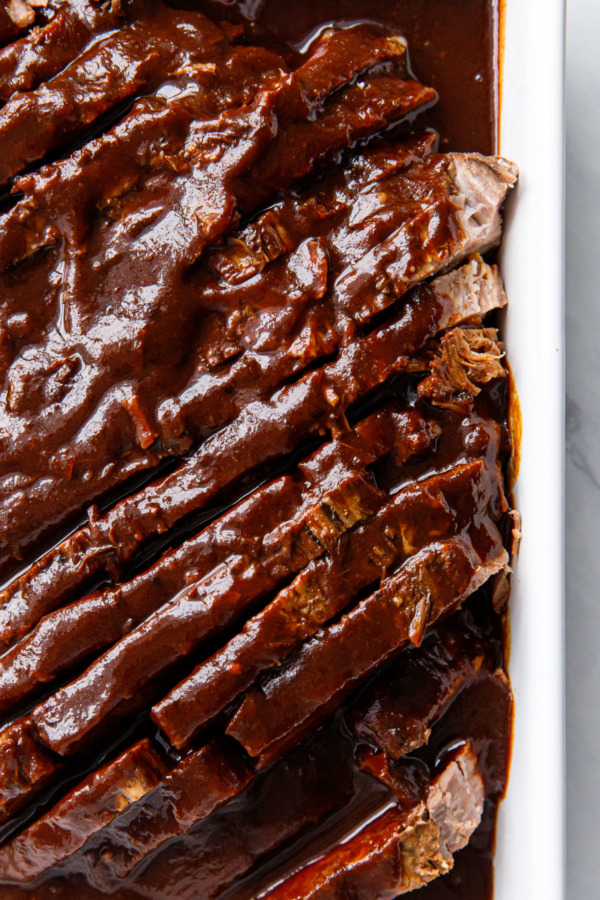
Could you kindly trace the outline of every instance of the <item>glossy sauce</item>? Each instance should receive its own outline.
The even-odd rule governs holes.
[[[497,150],[498,42],[498,12],[496,0],[359,0],[297,0],[293,3],[269,0],[174,0],[173,5],[201,10],[211,16],[237,22],[250,21],[253,26],[250,33],[280,51],[294,52],[305,48],[312,37],[328,24],[344,25],[363,20],[373,21],[407,38],[412,69],[418,80],[435,88],[440,96],[437,105],[418,120],[439,132],[441,151],[476,151],[491,155]]]
[[[419,118],[419,128],[425,126],[438,131],[441,151],[462,150],[493,154],[497,144],[497,12],[494,0],[316,0],[297,0],[291,3],[274,0],[182,0],[171,5],[203,12],[215,20],[245,24],[248,43],[261,43],[296,65],[312,38],[329,24],[342,25],[368,20],[401,34],[408,40],[411,67],[417,80],[438,90],[439,102]],[[125,900],[171,896],[188,900],[205,900],[202,886],[193,897],[185,861],[186,851],[206,859],[239,832],[240,821],[251,830],[257,799],[267,797],[273,831],[288,815],[286,800],[297,789],[295,814],[311,798],[316,823],[327,812],[336,823],[336,810],[351,797],[351,814],[358,815],[382,802],[382,788],[358,771],[349,748],[342,710],[329,728],[310,739],[302,751],[295,751],[291,759],[304,758],[321,754],[324,769],[316,776],[311,771],[303,794],[283,763],[258,776],[249,789],[181,840],[176,851],[151,865],[147,879],[141,874],[139,889],[132,883],[110,896]],[[487,801],[482,822],[467,848],[457,855],[454,870],[417,894],[425,900],[488,900],[492,895],[496,798]],[[290,837],[289,844],[272,859],[261,860],[257,870],[242,878],[223,895],[228,900],[250,900],[271,881],[278,867],[316,856],[331,846],[332,828],[317,829],[312,843]],[[84,857],[80,856],[65,866],[57,879],[46,880],[37,888],[0,887],[2,900],[30,897],[41,900],[92,900],[104,895],[86,886]],[[460,738],[461,723],[472,720],[478,709],[477,692],[465,692],[449,709],[426,750],[416,756],[432,763]],[[502,619],[494,611],[485,590],[460,613],[466,630],[475,629],[492,646],[496,665],[502,665]],[[247,490],[277,473],[275,465],[267,464],[235,483],[229,494],[220,493],[204,518],[184,521],[180,534],[169,532],[174,544],[197,529],[199,524],[220,514]],[[501,460],[506,466],[509,447],[504,423],[506,418],[506,397],[502,383],[482,392],[476,407],[482,417],[500,423],[502,437]],[[402,377],[359,408],[351,407],[348,417],[351,423],[390,397],[411,406],[418,406],[412,378]],[[390,461],[371,467],[377,483],[389,489],[399,475]],[[506,749],[510,742],[505,720],[490,711],[489,730]],[[437,467],[455,459],[459,451],[453,442],[439,442]],[[150,732],[147,720],[132,725],[126,742]],[[242,860],[244,846],[232,848],[231,874],[236,878],[236,852]],[[415,478],[426,473],[430,463],[415,463],[410,475]],[[148,562],[140,553],[134,557],[128,574]],[[440,413],[440,421],[454,421],[453,414]],[[344,822],[337,831],[351,830],[352,821]],[[43,810],[50,805],[50,795],[41,799]],[[86,758],[77,763],[84,771]]]
[[[498,151],[498,9],[495,0],[343,0],[298,0],[290,4],[275,0],[188,0],[173,5],[202,10],[206,14],[236,22],[251,21],[253,34],[281,52],[301,50],[315,33],[328,24],[345,24],[368,19],[403,34],[408,42],[412,70],[419,80],[436,88],[440,99],[434,107],[419,118],[419,122],[438,131],[441,151],[478,151],[487,155]],[[495,840],[495,806],[488,802],[482,824],[465,850],[458,854],[453,871],[417,893],[424,900],[484,900],[493,893],[493,856]]]

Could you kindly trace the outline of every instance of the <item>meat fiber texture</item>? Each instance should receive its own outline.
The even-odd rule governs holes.
[[[506,784],[512,702],[493,605],[494,590],[510,570],[510,514],[502,477],[511,451],[506,425],[507,366],[495,316],[508,302],[490,253],[501,240],[502,206],[518,175],[510,162],[473,153],[438,154],[434,134],[408,130],[413,118],[437,99],[408,72],[406,41],[369,23],[322,31],[296,63],[232,26],[161,3],[9,0],[0,7],[0,182],[12,190],[0,216],[0,572],[0,891],[1,896],[93,900],[112,893],[126,900],[232,896],[393,898],[446,873]]]

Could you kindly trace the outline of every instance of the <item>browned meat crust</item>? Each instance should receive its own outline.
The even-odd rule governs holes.
[[[0,732],[0,824],[21,809],[33,797],[40,793],[54,778],[59,767],[53,756],[37,737],[37,733],[30,719],[24,718],[17,721]]]
[[[239,740],[252,757],[268,753],[305,733],[307,728],[315,725],[316,717],[336,703],[370,673],[410,641],[418,644],[428,628],[439,618],[456,610],[463,599],[505,565],[507,557],[491,520],[486,527],[488,534],[480,557],[467,537],[455,538],[432,545],[416,554],[377,592],[366,599],[334,625],[305,645],[291,665],[257,689],[250,690],[227,728],[227,733]]]
[[[199,510],[228,485],[261,463],[293,450],[301,440],[323,432],[328,427],[339,433],[346,429],[344,412],[360,395],[385,382],[390,376],[407,368],[409,360],[439,329],[476,314],[479,309],[479,297],[473,296],[471,305],[455,301],[439,303],[434,290],[423,289],[414,293],[389,323],[355,342],[339,354],[337,360],[304,377],[275,395],[271,401],[250,403],[234,422],[205,442],[201,449],[174,473],[118,504],[104,518],[97,517],[56,547],[2,593],[0,612],[0,641],[9,646],[74,589],[111,562],[128,560],[145,540],[170,528],[190,512]],[[504,303],[504,295],[497,292],[494,303]]]
[[[215,655],[198,667],[190,677],[176,688],[159,704],[153,708],[153,717],[176,747],[181,748],[208,722],[252,683],[261,671],[281,664],[298,646],[346,608],[359,591],[376,581],[381,581],[405,559],[431,542],[463,532],[472,520],[490,507],[490,495],[501,496],[499,477],[490,477],[483,462],[479,460],[404,489],[373,518],[344,536],[331,555],[314,561],[263,610],[247,622],[243,630]]]
[[[338,443],[327,445],[299,466],[305,480],[285,476],[265,486],[176,550],[166,554],[154,565],[129,582],[91,595],[44,618],[37,627],[3,655],[0,673],[0,710],[7,710],[47,682],[104,646],[114,643],[179,592],[200,580],[233,553],[238,553],[271,571],[274,582],[304,566],[327,543],[319,510],[324,507],[333,515],[333,510],[328,504],[328,490],[355,466],[359,473],[362,453],[365,465],[394,450],[397,461],[404,461],[427,451],[439,428],[416,413],[385,409],[360,422],[354,442],[355,453]],[[373,512],[378,504],[378,492],[372,490]]]
[[[3,878],[9,881],[30,881],[83,846],[86,840],[100,828],[107,824],[157,785],[165,773],[165,766],[148,741],[144,740],[128,750],[115,760],[94,772],[61,800],[51,811],[40,818],[19,835],[0,849],[0,868]]]
[[[312,898],[345,898],[350,890],[355,900],[389,900],[423,886],[453,867],[453,854],[464,846],[480,820],[483,808],[484,791],[474,752],[467,746],[456,754],[427,788],[424,798],[408,813],[396,807],[386,811],[354,836],[264,895],[269,900],[308,900]]]

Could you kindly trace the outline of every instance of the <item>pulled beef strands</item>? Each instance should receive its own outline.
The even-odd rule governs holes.
[[[251,403],[233,423],[211,438],[175,472],[116,505],[103,517],[94,517],[90,524],[75,532],[7,587],[1,596],[0,619],[0,640],[7,648],[45,614],[60,604],[63,597],[113,560],[128,561],[147,538],[167,530],[188,513],[199,510],[225,486],[263,462],[293,450],[300,440],[323,432],[330,423],[335,429],[346,428],[342,413],[356,398],[407,367],[409,361],[437,332],[506,304],[498,275],[475,260],[456,272],[451,282],[445,277],[443,292],[438,300],[435,284],[415,290],[390,322],[341,351],[338,359],[283,389],[269,403]]]
[[[454,854],[465,846],[481,819],[485,795],[483,781],[477,767],[477,758],[467,744],[454,754],[428,786],[422,800],[409,811],[397,806],[387,810],[348,840],[260,896],[266,900],[310,900],[321,897],[342,899],[350,895],[356,900],[391,900],[400,895],[422,887],[452,868]]]
[[[124,752],[115,760],[96,770],[65,796],[48,812],[0,849],[0,870],[7,881],[25,882],[34,880],[48,869],[67,858],[83,846],[89,837],[158,785],[167,771],[164,763],[152,748],[148,740],[144,739]]]
[[[0,731],[0,823],[4,822],[23,808],[30,799],[38,794],[55,779],[60,767],[55,758],[39,740],[34,726],[29,718],[21,718]]]
[[[455,328],[442,336],[438,350],[433,359],[431,367],[431,374],[418,385],[418,396],[428,400],[434,405],[457,410],[470,408],[474,397],[480,393],[482,385],[497,378],[507,376],[501,360],[504,355],[497,339],[497,330],[492,328],[475,328],[467,329]]]
[[[463,532],[472,520],[494,504],[500,507],[502,492],[500,475],[489,471],[482,459],[453,468],[403,489],[371,519],[346,534],[331,554],[314,561],[266,607],[247,622],[242,631],[223,648],[199,666],[162,701],[153,708],[152,717],[176,747],[186,746],[199,730],[250,685],[261,671],[277,665],[328,621],[341,613],[358,591],[377,580],[382,581],[388,571],[433,540]]]
[[[227,727],[227,732],[238,740],[251,756],[269,755],[297,740],[327,711],[336,704],[380,665],[391,658],[410,641],[418,645],[428,628],[440,618],[456,610],[462,602],[492,575],[503,568],[507,560],[500,536],[492,521],[482,520],[483,531],[478,537],[479,553],[466,535],[435,543],[413,555],[382,587],[335,623],[303,646],[291,664],[260,687],[251,689]]]
[[[31,91],[39,84],[53,77],[74,59],[91,41],[104,32],[109,32],[120,25],[123,20],[122,4],[117,2],[102,5],[91,0],[67,0],[61,3],[50,4],[51,19],[46,23],[34,28],[19,40],[0,50],[0,101],[7,101],[14,93]]]
[[[405,651],[391,669],[378,677],[347,715],[346,720],[357,739],[377,747],[395,761],[427,743],[433,726],[444,714],[459,694],[491,669],[493,650],[469,631],[458,626],[453,618],[438,627],[422,646]]]
[[[426,452],[440,429],[415,411],[401,412],[388,406],[358,424],[355,435],[348,435],[358,453],[336,442],[328,444],[299,466],[303,479],[285,476],[267,484],[178,548],[166,554],[156,563],[129,582],[91,595],[44,618],[35,629],[1,657],[0,684],[0,711],[5,711],[34,692],[41,683],[46,683],[90,654],[119,639],[181,590],[199,580],[233,553],[241,553],[271,570],[274,578],[296,571],[309,562],[315,552],[315,540],[312,536],[311,519],[317,522],[320,508],[329,489],[344,479],[349,465],[366,464],[393,451],[397,465]]]
[[[182,301],[182,274],[208,243],[217,239],[237,215],[233,181],[274,136],[277,120],[275,109],[284,87],[293,83],[293,76],[279,78],[279,87],[260,92],[252,106],[225,113],[213,122],[193,122],[179,152],[158,154],[163,166],[146,191],[129,192],[115,225],[103,225],[91,233],[86,253],[81,253],[79,229],[90,219],[73,221],[73,198],[67,190],[69,201],[64,220],[70,229],[59,251],[60,284],[68,271],[68,283],[56,299],[61,311],[39,353],[30,347],[18,357],[8,373],[6,447],[1,464],[11,472],[11,455],[21,450],[20,438],[28,440],[37,472],[17,492],[11,487],[12,475],[5,481],[7,559],[21,553],[21,540],[31,541],[45,530],[126,477],[156,460],[149,450],[160,435],[144,397],[144,360],[170,357],[173,348],[187,345],[176,336],[189,334],[191,309]],[[34,195],[21,178],[20,186],[29,193],[4,220],[3,250],[8,261],[27,254],[44,243],[58,241],[54,213],[45,225]],[[173,365],[162,373],[163,387],[153,368],[150,384],[169,395],[173,389]],[[389,118],[405,115],[407,98],[397,94],[389,96]],[[72,477],[84,459],[92,467],[94,478]],[[363,130],[369,118],[357,99],[356,121]],[[410,108],[420,104],[424,90],[415,85]],[[113,447],[124,441],[135,450],[121,461],[122,451]],[[71,478],[57,477],[52,471],[63,462]],[[52,402],[40,409],[40,393],[52,392]],[[81,307],[79,287],[86,283],[87,307]],[[74,342],[87,348],[83,356],[68,349]],[[87,168],[85,190],[98,183]],[[44,204],[48,204],[52,194],[45,174]],[[181,440],[165,452],[182,452]],[[373,128],[380,128],[382,112],[378,112]],[[28,215],[36,220],[34,230],[27,226]],[[176,297],[178,316],[170,315]],[[353,140],[352,126],[343,139]],[[125,316],[127,329],[116,325]],[[172,247],[173,234],[182,236]],[[165,165],[172,160],[176,174]],[[100,247],[102,260],[97,259],[96,246]],[[27,535],[21,522],[27,517]],[[168,352],[161,345],[168,338]]]
[[[36,707],[32,715],[45,742],[63,754],[72,752],[87,743],[119,709],[125,699],[141,706],[146,700],[143,690],[177,662],[190,654],[206,639],[220,632],[248,610],[252,603],[276,587],[283,574],[289,573],[294,560],[275,546],[274,565],[263,564],[262,560],[236,554],[229,557],[196,584],[176,596],[94,662],[84,674]],[[307,553],[309,559],[332,548],[341,534],[372,514],[383,502],[384,496],[359,472],[349,470],[334,487],[325,491],[314,508],[304,511],[304,523],[310,530],[313,549]]]

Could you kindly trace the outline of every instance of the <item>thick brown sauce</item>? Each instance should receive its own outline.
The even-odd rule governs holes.
[[[300,0],[287,4],[279,0],[243,0],[239,3],[222,0],[189,0],[172,5],[199,10],[217,20],[250,21],[252,37],[288,57],[295,58],[317,32],[330,23],[341,25],[369,19],[404,35],[408,41],[412,69],[419,80],[436,88],[440,98],[437,105],[420,118],[419,125],[431,127],[439,133],[441,150],[475,150],[489,154],[496,150],[496,10],[494,0],[405,0],[398,2],[379,0]],[[492,894],[492,866],[495,814],[494,804],[488,801],[482,824],[466,849],[458,854],[454,870],[446,877],[435,882],[418,895],[425,900],[485,900]],[[77,879],[70,886],[31,892],[18,888],[0,888],[1,900],[25,897],[93,898],[99,896]],[[499,664],[502,656],[500,623],[486,600],[481,602],[483,622],[477,622],[497,647]],[[427,754],[433,758],[456,739],[451,709]],[[227,835],[227,809],[195,834],[205,832],[208,846],[212,828],[218,840]],[[482,396],[481,403],[490,407],[489,414],[501,421],[505,416],[505,395]],[[237,812],[249,820],[258,783],[249,793],[248,799],[239,798],[235,802]],[[256,889],[252,880],[231,893],[231,897],[251,897]],[[360,784],[339,785],[340,798],[345,799],[344,789],[354,790],[360,798]],[[335,759],[326,776],[331,783],[340,777]],[[127,890],[113,895],[127,900],[134,895]],[[177,869],[174,863],[172,887],[177,888]],[[386,481],[386,471],[375,472],[379,480]],[[152,890],[147,885],[143,896],[152,897]],[[403,396],[407,389],[404,383],[397,389]],[[469,716],[469,709],[462,709],[461,715]],[[204,900],[200,887],[196,898]],[[272,475],[267,466],[264,477]]]
[[[477,151],[487,154],[497,152],[497,110],[498,73],[497,68],[497,8],[494,0],[340,0],[297,0],[293,3],[284,3],[279,0],[243,0],[233,3],[220,0],[189,0],[175,5],[198,9],[212,16],[225,17],[232,21],[251,20],[258,38],[273,44],[280,53],[285,48],[298,51],[325,25],[330,23],[343,24],[368,19],[403,34],[408,42],[412,69],[418,79],[435,87],[439,95],[438,103],[418,120],[439,132],[441,150]],[[466,849],[457,856],[454,871],[418,893],[424,900],[481,900],[492,895],[493,887],[492,863],[495,831],[495,811],[491,803],[486,810],[484,821]]]
[[[405,36],[408,42],[412,69],[419,80],[435,88],[439,95],[438,104],[418,120],[439,132],[441,151],[478,151],[487,155],[497,151],[497,6],[495,0],[363,0],[298,0],[291,2],[270,0],[174,0],[173,5],[200,10],[211,16],[236,21],[249,20],[258,39],[269,43],[279,51],[303,49],[314,34],[329,23],[341,25],[370,20]]]

